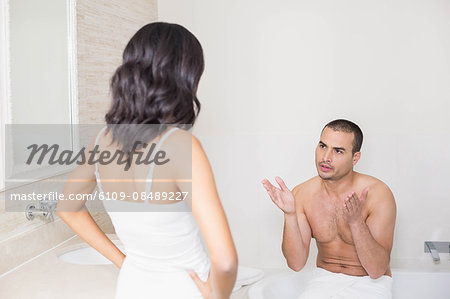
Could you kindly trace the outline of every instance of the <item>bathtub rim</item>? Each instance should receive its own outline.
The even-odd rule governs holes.
[[[298,272],[289,269],[283,268],[274,268],[270,269],[267,269],[264,271],[265,275],[262,279],[255,283],[249,286],[248,293],[248,298],[263,298],[262,296],[264,288],[267,284],[286,276],[301,275],[300,273],[306,273],[311,274],[314,268],[310,268],[304,269]],[[419,268],[391,268],[392,273],[394,278],[395,273],[402,273],[419,274],[425,273],[437,275],[450,275],[450,268],[436,268],[438,269],[426,268],[423,269]]]

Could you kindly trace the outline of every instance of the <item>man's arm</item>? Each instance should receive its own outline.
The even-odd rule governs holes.
[[[374,187],[371,193],[372,201],[369,215],[366,221],[360,216],[353,219],[355,221],[348,221],[357,253],[361,264],[372,279],[378,278],[385,274],[389,266],[390,258],[390,253],[392,248],[396,214],[396,207],[394,198],[391,191],[386,185]],[[355,193],[347,202],[348,210],[353,211],[365,201],[364,190],[360,201]]]
[[[305,265],[309,255],[309,250],[311,238],[311,230],[305,214],[304,214],[302,205],[300,201],[296,199],[296,213],[290,214],[284,213],[284,226],[282,246],[283,255],[286,259],[289,268],[295,271],[300,271]]]
[[[281,189],[275,187],[267,180],[263,180],[263,184],[273,202],[284,212],[284,226],[282,246],[283,255],[285,256],[289,268],[295,271],[300,271],[304,266],[307,260],[309,253],[309,249],[311,237],[311,230],[308,221],[303,211],[303,207],[301,200],[300,192],[298,192],[299,187],[294,188],[293,193],[289,190],[281,178],[277,177],[276,180]]]

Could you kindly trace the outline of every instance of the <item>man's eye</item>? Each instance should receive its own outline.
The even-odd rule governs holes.
[[[339,154],[344,153],[340,150],[336,150],[337,153]]]
[[[318,145],[322,148],[325,148],[326,146],[322,144]]]

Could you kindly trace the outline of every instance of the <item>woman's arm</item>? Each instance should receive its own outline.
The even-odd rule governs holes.
[[[91,246],[111,261],[118,267],[121,268],[125,256],[114,244],[98,226],[86,208],[84,200],[67,200],[63,201],[59,200],[57,207],[57,215],[70,226],[72,230]],[[78,166],[71,174],[63,190],[64,199],[69,199],[69,195],[84,194],[91,194],[96,186],[95,173],[95,165],[91,165],[85,163]],[[90,144],[89,150],[92,150],[94,144]]]
[[[192,136],[192,212],[198,224],[207,246],[210,255],[211,267],[209,279],[212,290],[212,298],[229,298],[235,283],[238,263],[237,255],[226,217],[217,192],[212,170],[207,157],[198,139]],[[198,280],[194,276],[194,281],[201,287]]]

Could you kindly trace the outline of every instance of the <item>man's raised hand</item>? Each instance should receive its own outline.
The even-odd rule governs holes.
[[[295,209],[295,199],[291,191],[287,187],[284,182],[280,177],[276,177],[275,179],[280,187],[278,188],[274,186],[266,179],[263,180],[262,183],[264,187],[267,191],[272,201],[286,214],[295,214],[296,210]]]
[[[362,192],[361,197],[357,197],[359,196],[354,192],[350,193],[346,198],[344,202],[343,212],[344,218],[345,219],[347,223],[351,224],[355,223],[359,221],[364,221],[362,217],[362,208],[366,200],[369,189],[367,186]]]

